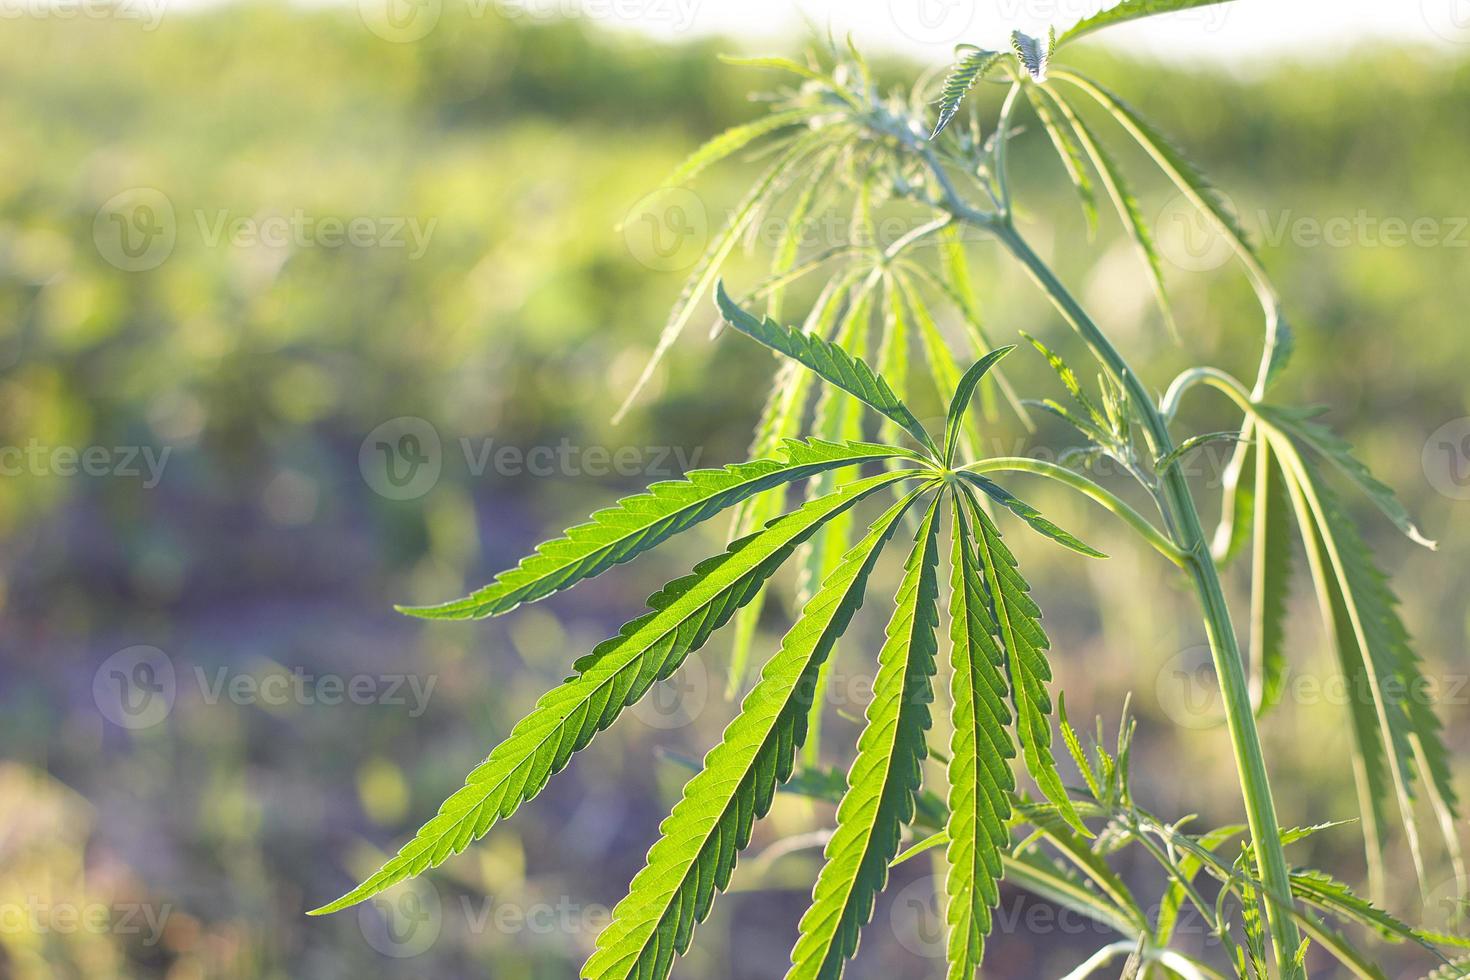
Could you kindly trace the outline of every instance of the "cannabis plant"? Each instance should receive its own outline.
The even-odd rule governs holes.
[[[720,322],[781,356],[748,462],[693,472],[599,511],[466,598],[405,613],[438,620],[494,617],[578,585],[725,511],[733,514],[730,546],[651,596],[648,610],[580,659],[391,861],[318,914],[342,909],[450,859],[538,794],[582,747],[735,619],[730,693],[739,693],[771,577],[788,561],[799,565],[795,621],[688,784],[580,975],[598,980],[666,978],[722,891],[778,789],[836,803],[836,823],[791,957],[790,978],[837,978],[853,956],[892,866],[933,850],[943,866],[948,976],[972,977],[980,966],[1001,879],[1092,917],[1120,934],[1072,974],[1081,977],[1121,959],[1125,976],[1221,977],[1220,968],[1176,948],[1175,927],[1186,909],[1209,925],[1238,977],[1305,977],[1314,947],[1363,978],[1384,976],[1332,923],[1355,924],[1429,949],[1446,977],[1465,972],[1438,950],[1464,941],[1414,929],[1324,873],[1287,864],[1291,844],[1333,825],[1280,829],[1255,718],[1282,698],[1286,596],[1299,537],[1343,677],[1372,696],[1348,705],[1371,887],[1380,895],[1384,846],[1399,825],[1419,876],[1447,864],[1463,877],[1449,762],[1409,639],[1384,576],[1337,497],[1337,481],[1356,487],[1411,538],[1430,547],[1396,499],[1309,410],[1269,400],[1293,345],[1277,294],[1235,217],[1195,166],[1109,88],[1053,61],[1066,44],[1116,22],[1225,0],[1129,0],[1043,40],[1015,32],[1008,52],[963,47],[948,77],[885,96],[854,48],[830,44],[805,62],[769,57],[741,62],[784,72],[795,81],[769,98],[769,114],[712,139],[674,173],[675,184],[762,140],[766,168],[695,269],[656,347],[655,362],[676,340],[713,289]],[[1099,731],[1090,755],[1050,691],[1049,641],[1009,537],[1011,520],[1090,560],[1105,557],[1012,492],[1006,474],[1036,475],[1100,503],[1175,568],[1196,593],[1221,690],[1246,824],[1188,831],[1139,805],[1128,782],[1132,724],[1125,719],[1111,751]],[[1026,106],[1054,148],[1091,224],[1108,203],[1133,241],[1166,321],[1173,327],[1154,237],[1102,133],[1127,136],[1232,247],[1262,305],[1265,337],[1259,371],[1250,385],[1210,366],[1185,371],[1157,404],[1150,388],[1017,228],[1006,155]],[[963,238],[987,234],[1023,267],[1086,346],[1101,372],[1095,389],[1040,340],[1027,338],[1059,375],[1069,401],[1020,399],[999,364],[1015,348],[994,344],[982,322]],[[885,548],[897,536],[911,537],[854,759],[845,773],[824,766],[817,738],[828,668]],[[979,454],[983,427],[1006,403],[1029,425],[1032,410],[1056,414],[1078,431],[1077,466]],[[1212,548],[1180,459],[1194,447],[1221,437],[1235,441],[1220,526]],[[764,217],[784,211],[785,236],[775,245],[769,277],[734,298],[717,279],[727,257]],[[1237,431],[1175,436],[1179,401],[1201,386],[1221,391],[1244,415]],[[1251,555],[1250,651],[1241,652],[1219,568],[1248,548]],[[1108,859],[1133,846],[1161,865],[1169,885],[1158,903],[1140,904]],[[801,231],[810,218],[840,207],[850,212],[854,242],[804,252]],[[1106,457],[1140,486],[1157,512],[1152,520],[1086,474],[1086,463]],[[922,372],[949,406],[940,432],[919,422],[908,382]],[[910,232],[879,242],[874,211],[892,205],[918,212]],[[809,311],[786,326],[787,287],[810,276],[824,282]],[[997,119],[985,134],[972,92],[993,82],[1005,88]],[[938,686],[953,735],[942,751],[929,743]],[[1067,786],[1056,762],[1056,730],[1085,785]],[[1429,841],[1415,810],[1426,798],[1441,842]],[[953,345],[938,324],[947,314],[963,325],[965,344]],[[937,246],[936,268],[916,257],[918,244]],[[948,608],[948,644],[940,643],[941,606]]]

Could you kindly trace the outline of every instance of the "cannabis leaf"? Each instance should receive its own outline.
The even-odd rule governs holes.
[[[1122,0],[1113,6],[1089,17],[1084,18],[1063,33],[1057,40],[1057,45],[1061,45],[1106,27],[1140,18],[1225,3],[1231,0]]]
[[[930,136],[931,140],[937,138],[954,117],[967,94],[981,78],[1005,56],[1002,52],[985,50],[968,46],[960,46],[969,51],[951,70],[945,81],[941,96],[937,103],[940,109],[938,119]]]
[[[1162,264],[1152,232],[1143,214],[1142,209],[1121,171],[1110,154],[1063,96],[1047,88],[1043,97],[1050,97],[1070,126],[1097,172],[1118,217],[1142,258],[1157,303],[1171,335],[1178,341],[1179,331],[1173,317],[1163,276]]]
[[[1338,653],[1340,666],[1354,696],[1347,699],[1357,750],[1356,774],[1367,806],[1364,818],[1370,865],[1381,880],[1383,846],[1387,833],[1386,805],[1396,799],[1414,863],[1422,882],[1426,871],[1413,808],[1415,776],[1420,774],[1436,811],[1454,867],[1461,867],[1457,831],[1457,802],[1439,720],[1425,695],[1427,685],[1397,609],[1397,600],[1358,531],[1316,469],[1277,428],[1272,447],[1289,476],[1288,483],[1326,623]],[[1264,414],[1262,424],[1272,424]]]
[[[1284,648],[1286,611],[1292,570],[1291,531],[1291,504],[1285,476],[1273,460],[1269,442],[1262,437],[1257,446],[1255,491],[1252,496],[1254,507],[1250,657],[1258,687],[1256,699],[1259,713],[1268,710],[1279,701],[1285,681],[1286,667]]]
[[[794,167],[811,151],[819,147],[828,137],[821,131],[811,131],[789,146],[764,173],[736,208],[728,224],[711,242],[692,271],[645,367],[613,418],[614,423],[620,421],[652,378],[658,365],[688,324],[700,299],[717,277],[721,265],[733,250],[743,234],[755,221],[767,200],[784,186],[783,181],[789,178]]]
[[[1018,734],[1028,771],[1065,820],[1086,836],[1091,836],[1070,802],[1050,751],[1052,736],[1049,720],[1051,701],[1045,685],[1051,680],[1051,671],[1044,652],[1051,646],[1039,623],[1040,609],[1030,597],[1028,585],[1018,572],[1016,559],[1003,542],[997,529],[970,491],[963,494],[977,526],[977,546],[1000,640],[1006,651],[1011,695],[1016,713]],[[961,472],[961,476],[968,479],[975,475]]]
[[[576,663],[577,674],[543,697],[529,716],[467,777],[466,786],[445,801],[439,812],[384,867],[343,897],[315,911],[319,914],[351,906],[460,852],[528,800],[626,706],[637,702],[655,682],[665,679],[743,604],[801,543],[826,522],[873,493],[914,475],[913,471],[886,474],[858,481],[808,504],[754,534],[732,544],[727,552],[696,565],[692,574],[671,583],[648,600],[651,612],[630,622]]]
[[[1058,41],[1054,29],[1049,29],[1048,37],[1045,43],[1018,30],[1012,32],[1011,37],[1012,48],[1022,68],[1033,81],[1039,84],[1046,81],[1050,59]]]
[[[964,374],[956,387],[947,412],[944,457],[945,467],[952,466],[962,433],[962,423],[972,397],[978,385],[992,367],[1013,350],[1014,345],[994,349],[974,363]]]
[[[1072,132],[1073,124],[1066,119],[1059,119],[1051,106],[1060,99],[1051,88],[1029,87],[1025,90],[1028,99],[1049,137],[1080,201],[1090,233],[1095,233],[1098,222],[1096,197],[1083,155]],[[1057,108],[1067,112],[1070,118],[1070,108],[1058,104]]]
[[[683,797],[660,828],[662,836],[649,852],[647,866],[633,879],[628,896],[614,908],[612,923],[598,937],[596,950],[581,975],[592,980],[667,975],[674,956],[687,950],[695,925],[707,916],[716,892],[726,888],[739,851],[749,842],[753,823],[768,811],[777,785],[791,777],[797,750],[804,740],[818,672],[862,602],[867,580],[881,550],[922,488],[908,494],[879,519],[807,605],[725,733],[723,740],[706,758],[703,770],[686,785]]]
[[[761,137],[783,128],[808,121],[814,113],[809,107],[799,108],[770,113],[750,122],[732,127],[707,141],[687,157],[665,180],[664,187],[672,187],[686,183],[708,167],[739,151]]]
[[[953,730],[949,770],[950,781],[946,889],[950,978],[972,978],[981,961],[991,922],[990,910],[998,901],[997,881],[1002,877],[1002,853],[1011,840],[1007,824],[1011,811],[1009,796],[1016,786],[1007,761],[1017,754],[1007,729],[1012,717],[1005,703],[1007,689],[1003,674],[1005,655],[995,639],[999,629],[989,610],[989,599],[964,506],[954,498],[951,613],[951,685]]]
[[[779,448],[784,458],[758,460],[717,469],[691,471],[683,480],[654,483],[644,492],[621,500],[614,506],[593,513],[589,522],[569,528],[562,537],[538,546],[534,553],[484,587],[461,599],[429,607],[399,607],[402,612],[428,619],[472,619],[500,615],[524,603],[542,599],[633,558],[673,536],[758,493],[838,468],[909,455],[902,450],[874,445],[789,440]]]
[[[1351,444],[1314,419],[1324,411],[1318,408],[1290,409],[1260,404],[1255,410],[1277,427],[1289,433],[1331,462],[1341,472],[1346,475],[1395,526],[1412,540],[1432,550],[1436,549],[1436,544],[1421,533],[1404,507],[1390,488],[1374,477],[1367,467],[1353,455]]]
[[[886,883],[889,863],[897,853],[902,827],[913,819],[923,760],[927,754],[925,735],[930,726],[931,679],[936,670],[937,640],[937,519],[940,497],[936,497],[922,524],[897,594],[895,613],[889,623],[856,760],[848,775],[848,789],[837,811],[837,828],[825,850],[827,862],[818,876],[811,907],[802,918],[787,980],[823,980],[840,976],[843,964],[856,952],[860,930],[871,918],[875,895]]]
[[[897,396],[888,382],[876,373],[861,358],[854,358],[838,345],[781,325],[771,320],[759,320],[733,302],[720,282],[716,289],[717,302],[722,314],[730,325],[761,343],[805,365],[825,380],[867,404],[900,426],[937,457],[940,451],[923,427]]]

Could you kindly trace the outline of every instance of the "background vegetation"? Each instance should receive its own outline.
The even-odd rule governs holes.
[[[772,363],[752,344],[690,332],[620,427],[608,419],[641,368],[680,284],[679,258],[650,260],[639,202],[693,144],[756,111],[745,96],[771,80],[717,63],[715,42],[676,46],[447,8],[436,31],[417,44],[386,44],[349,11],[248,6],[167,17],[155,32],[124,19],[9,19],[0,35],[0,447],[169,451],[156,487],[142,475],[65,475],[53,454],[0,480],[0,971],[17,977],[566,976],[582,960],[686,774],[676,757],[702,755],[730,716],[720,640],[690,664],[687,682],[599,739],[527,812],[431,878],[431,941],[386,934],[371,912],[310,921],[300,915],[378,864],[574,658],[639,609],[646,593],[715,547],[723,528],[709,527],[559,600],[483,624],[422,625],[393,614],[390,603],[457,596],[585,512],[656,478],[741,458]],[[1368,523],[1441,694],[1451,748],[1470,745],[1465,569],[1470,561],[1470,509],[1420,457],[1433,432],[1470,413],[1464,315],[1470,304],[1470,206],[1464,191],[1470,63],[1465,51],[1366,51],[1224,71],[1145,64],[1091,51],[1092,68],[1186,146],[1236,202],[1286,297],[1302,351],[1283,383],[1294,401],[1321,401],[1442,548],[1421,553],[1373,518]],[[1114,724],[1127,691],[1140,718],[1135,793],[1155,813],[1237,819],[1228,746],[1194,671],[1206,659],[1192,610],[1155,561],[1082,506],[1061,497],[1049,510],[1115,557],[1092,565],[1023,539],[1074,721],[1099,712]],[[1253,374],[1259,325],[1246,285],[1228,269],[1199,275],[1161,186],[1138,187],[1147,214],[1158,214],[1183,345],[1168,340],[1127,240],[1106,222],[1094,246],[1039,133],[1022,142],[1017,168],[1027,227],[1157,386],[1195,359]],[[1295,694],[1263,726],[1284,824],[1311,824],[1353,811],[1343,709],[1311,679],[1331,675],[1316,612],[1301,578],[1291,630]],[[683,969],[697,977],[765,978],[783,964],[815,869],[814,851],[743,865]],[[1073,966],[1098,935],[1007,892],[988,956],[993,977],[1056,976]],[[864,940],[857,975],[930,978],[927,870],[907,865]],[[425,420],[441,439],[441,476],[422,496],[392,500],[359,453],[378,425],[404,415]],[[164,651],[177,679],[170,711],[156,724],[129,729],[107,702],[104,661],[138,644]],[[171,208],[174,246],[154,268],[129,272],[106,241],[109,200],[149,187]],[[1001,258],[981,241],[972,248],[993,335],[1025,329],[1067,349],[1057,318]],[[831,762],[848,760],[871,650],[838,661],[824,746]],[[732,206],[756,163],[706,174],[685,200],[713,224]],[[1364,865],[1356,829],[1315,836],[1299,857],[1358,881]],[[992,452],[1060,453],[1070,442],[1060,427],[1029,433],[1006,414],[991,422]],[[830,824],[830,812],[786,798],[754,846]],[[1046,366],[1019,353],[1007,364],[1018,386],[1051,395]],[[333,245],[321,219],[368,219],[372,243]],[[479,456],[489,448],[562,447],[549,467]],[[277,245],[245,233],[297,215],[317,224]],[[321,678],[365,679],[372,696],[335,705]],[[1231,417],[1203,396],[1189,405],[1202,432]],[[387,240],[396,221],[426,232],[422,254]],[[1421,916],[1407,879],[1390,882],[1389,907]],[[106,928],[67,927],[66,908],[106,910]],[[874,602],[850,636],[878,638],[886,611]],[[1421,957],[1387,949],[1388,973],[1426,967]],[[925,66],[886,64],[884,75],[904,85]],[[1204,481],[1225,458],[1219,447],[1196,458]],[[772,608],[764,644],[775,643],[788,611]],[[304,676],[286,698],[262,680]]]

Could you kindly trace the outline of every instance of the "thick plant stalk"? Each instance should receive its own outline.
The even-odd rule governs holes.
[[[1275,900],[1267,905],[1279,971],[1283,978],[1301,976],[1294,957],[1301,940],[1291,912],[1290,881],[1244,665],[1230,613],[1187,480],[1179,467],[1171,466],[1164,472],[1165,516],[1187,561],[1185,565],[1200,603],[1222,697],[1248,821],[1263,881]],[[1145,387],[1123,357],[1008,220],[986,219],[985,223],[1027,271],[1112,374],[1122,382],[1144,426],[1149,447],[1157,459],[1169,455],[1175,448],[1166,424]]]
[[[1178,466],[1169,466],[1163,474],[1162,513],[1178,548],[1185,554],[1184,565],[1197,595],[1226,712],[1227,723],[1249,825],[1263,883],[1270,894],[1267,911],[1279,973],[1283,980],[1295,980],[1303,975],[1294,958],[1302,940],[1293,915],[1289,873],[1280,839],[1280,830],[1251,699],[1245,665],[1218,573],[1186,478]],[[1016,230],[1008,214],[984,212],[971,207],[959,194],[930,143],[901,130],[896,135],[925,158],[942,197],[936,203],[956,220],[989,230],[1023,267],[1103,364],[1123,386],[1144,427],[1147,443],[1156,458],[1164,458],[1175,450],[1166,420],[1132,367],[1047,265]]]

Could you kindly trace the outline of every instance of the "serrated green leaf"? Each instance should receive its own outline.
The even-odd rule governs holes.
[[[1063,33],[1055,42],[1059,46],[1103,28],[1145,17],[1225,3],[1231,0],[1123,0],[1115,5],[1089,17],[1084,18]]]
[[[614,908],[612,921],[597,938],[596,950],[580,974],[589,980],[661,980],[669,975],[675,956],[686,952],[696,925],[707,916],[716,894],[727,887],[739,853],[749,842],[754,822],[767,813],[778,785],[791,777],[797,751],[807,735],[807,722],[820,669],[862,603],[869,573],[908,507],[923,490],[913,490],[875,522],[863,540],[847,554],[810,601],[725,732],[721,743],[707,755],[702,769],[685,787],[682,798],[660,827],[661,838],[650,850],[645,868],[634,877],[628,895]]]
[[[888,627],[857,757],[848,775],[849,788],[838,809],[836,829],[825,850],[826,861],[815,885],[812,905],[802,918],[787,980],[835,980],[857,948],[859,933],[872,914],[875,897],[887,881],[889,863],[897,853],[903,827],[913,821],[926,751],[925,734],[931,725],[932,678],[937,668],[937,515],[941,495],[937,495],[923,522],[897,594],[895,611]]]
[[[1051,101],[1058,98],[1052,89],[1030,86],[1025,91],[1028,99],[1049,137],[1079,199],[1090,234],[1095,234],[1098,224],[1098,213],[1095,190],[1087,170],[1087,164],[1071,130],[1070,124],[1057,117],[1053,110]]]
[[[346,908],[446,860],[486,833],[496,821],[507,817],[533,796],[628,705],[636,702],[653,684],[668,677],[744,603],[805,539],[824,523],[869,496],[915,474],[891,473],[855,482],[776,521],[763,530],[731,544],[729,550],[696,566],[693,574],[672,582],[649,600],[650,612],[632,621],[575,664],[576,674],[541,698],[535,707],[467,778],[465,786],[445,801],[438,813],[382,868],[346,895],[312,913],[319,914]]]
[[[1394,916],[1353,893],[1345,884],[1320,871],[1312,870],[1295,870],[1290,875],[1293,896],[1340,919],[1373,929],[1386,939],[1397,941],[1408,941],[1425,946],[1430,946],[1415,930]]]
[[[830,383],[854,396],[899,425],[937,458],[939,450],[917,419],[892,390],[890,384],[861,359],[853,357],[837,345],[768,320],[759,320],[738,306],[719,283],[717,287],[717,301],[723,316],[731,326],[761,343],[802,363]]]
[[[1119,219],[1136,248],[1145,267],[1155,299],[1172,337],[1179,340],[1179,331],[1173,316],[1163,275],[1162,264],[1152,232],[1138,202],[1122,172],[1106,148],[1062,96],[1048,90],[1050,96],[1075,133],[1084,151],[1092,162]]]
[[[1065,695],[1059,694],[1058,705],[1059,727],[1063,735],[1064,743],[1083,777],[1093,798],[1100,802],[1104,800],[1104,789],[1083,748],[1076,732],[1070,724],[1066,709]]]
[[[835,570],[853,543],[854,527],[851,515],[843,515],[830,522],[798,551],[799,570],[796,591],[796,607],[804,606],[822,581]],[[862,435],[863,407],[861,402],[835,387],[823,385],[817,403],[813,426],[816,433],[842,437]],[[873,296],[872,284],[877,281],[871,277],[855,293],[854,300],[833,341],[841,348],[859,356],[865,353]],[[811,721],[811,733],[804,750],[806,764],[815,764],[820,755],[825,696],[833,658],[828,658],[819,674]],[[827,492],[837,484],[838,472],[829,471],[812,479],[807,487],[809,496]]]
[[[1015,346],[1005,346],[991,351],[968,368],[955,388],[947,412],[944,463],[946,467],[952,466],[963,429],[963,422],[972,396],[976,388],[991,368],[1012,351]]]
[[[795,437],[801,429],[815,375],[794,361],[786,361],[778,370],[751,444],[750,455],[754,459],[769,456],[787,439]],[[763,590],[736,614],[726,694],[732,700],[743,686],[746,667],[767,593]],[[850,270],[827,284],[819,295],[803,325],[804,332],[826,337],[838,317],[849,288],[858,277],[860,270]],[[785,486],[763,492],[742,502],[737,508],[732,524],[732,540],[763,526],[786,509]]]
[[[949,975],[951,980],[972,979],[983,958],[984,940],[991,927],[991,909],[999,899],[997,883],[1003,874],[1002,853],[1009,844],[1010,793],[1016,788],[1008,761],[1017,754],[1008,730],[1011,720],[1004,677],[1004,654],[994,638],[999,629],[990,613],[983,575],[964,507],[956,497],[953,524],[951,615],[951,685],[953,730],[949,768],[949,809],[946,883]]]
[[[1002,52],[974,49],[953,66],[945,81],[941,96],[937,103],[939,110],[939,117],[929,139],[936,139],[953,118],[968,93],[979,80],[1005,56]]]
[[[1262,713],[1279,703],[1286,680],[1286,661],[1284,649],[1286,612],[1292,571],[1291,503],[1284,475],[1272,459],[1269,442],[1263,437],[1258,439],[1256,458],[1256,485],[1252,496],[1254,504],[1250,650],[1250,661],[1256,689],[1257,711]]]
[[[750,122],[729,128],[704,143],[686,158],[665,180],[663,187],[677,186],[689,181],[708,167],[739,151],[761,137],[786,127],[808,121],[815,110],[809,106],[766,114]]]
[[[841,445],[815,440],[788,440],[781,449],[782,458],[757,460],[716,469],[692,471],[681,480],[655,483],[642,493],[622,499],[612,507],[595,512],[590,521],[568,529],[563,536],[538,546],[534,553],[484,587],[460,599],[431,607],[399,607],[402,612],[428,619],[474,619],[503,614],[523,603],[537,601],[628,561],[677,534],[758,493],[836,469],[867,462],[912,456],[901,450],[868,444]]]
[[[1012,48],[1023,71],[1037,84],[1046,82],[1051,55],[1057,43],[1055,32],[1051,29],[1045,42],[1018,30],[1012,31],[1010,39]]]
[[[1199,434],[1189,437],[1155,463],[1155,472],[1162,473],[1193,451],[1205,445],[1222,441],[1237,442],[1241,440],[1241,434],[1237,431],[1232,430]]]
[[[1375,851],[1386,830],[1383,824],[1384,802],[1391,796],[1396,798],[1415,865],[1423,881],[1424,865],[1413,809],[1415,773],[1424,776],[1453,862],[1459,867],[1457,800],[1439,722],[1427,697],[1428,686],[1397,610],[1397,600],[1355,526],[1314,468],[1285,437],[1277,436],[1272,445],[1290,476],[1290,487],[1324,610],[1346,679],[1363,684],[1351,688],[1350,709],[1359,746],[1358,776],[1365,803],[1363,814],[1372,863],[1382,862]],[[1369,692],[1371,704],[1363,704],[1362,690]]]
[[[968,487],[963,494],[977,526],[976,543],[998,635],[1006,654],[1011,696],[1016,715],[1016,728],[1028,772],[1065,820],[1086,837],[1092,834],[1081,822],[1067,794],[1051,752],[1052,733],[1050,728],[1051,700],[1046,688],[1052,673],[1044,652],[1051,646],[1040,624],[1040,610],[1029,594],[1029,587],[1019,573],[1015,558],[1003,542],[998,530],[981,508]]]
[[[1106,433],[1109,428],[1108,417],[1085,392],[1075,372],[1059,354],[1053,351],[1038,339],[1022,330],[1020,335],[1029,342],[1047,360],[1048,364],[1071,396],[1086,413],[1090,421],[1092,430],[1101,433]]]
[[[1435,542],[1424,537],[1390,487],[1375,478],[1365,465],[1353,455],[1351,444],[1327,427],[1314,420],[1319,410],[1293,410],[1267,405],[1258,405],[1256,411],[1277,427],[1289,433],[1324,457],[1352,481],[1396,527],[1412,540],[1432,550],[1437,547]]]
[[[990,498],[1001,504],[1039,533],[1076,552],[1092,558],[1105,559],[1107,555],[1093,548],[1043,516],[1033,507],[982,475],[966,471],[959,471],[959,477],[980,489]]]
[[[649,360],[613,418],[615,423],[621,420],[652,377],[658,365],[688,324],[700,299],[716,279],[721,266],[748,227],[753,224],[767,198],[778,191],[802,157],[829,137],[818,129],[806,134],[784,151],[756,182],[736,208],[724,229],[711,241],[690,275],[667,320]]]

